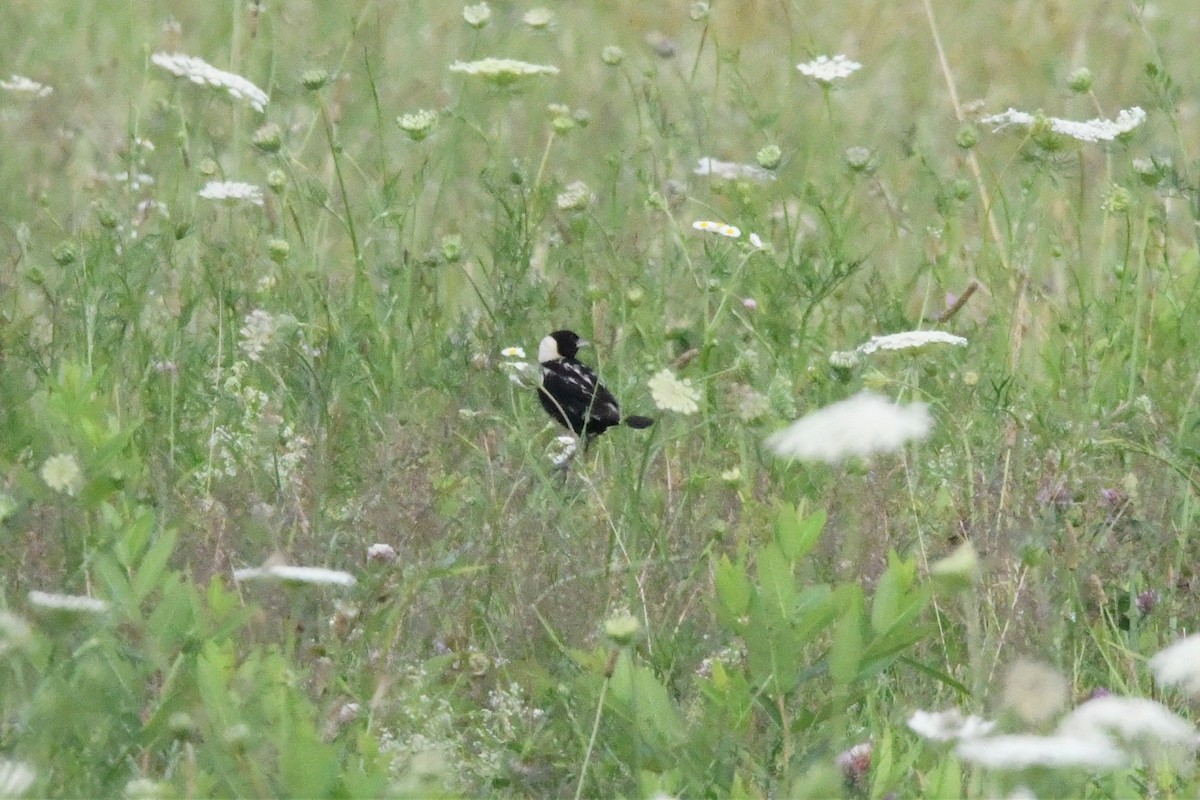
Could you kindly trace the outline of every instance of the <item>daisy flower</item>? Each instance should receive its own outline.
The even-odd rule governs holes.
[[[693,222],[692,226],[695,230],[716,233],[729,238],[739,238],[741,234],[740,229],[735,226],[720,222],[707,220],[700,220]]]

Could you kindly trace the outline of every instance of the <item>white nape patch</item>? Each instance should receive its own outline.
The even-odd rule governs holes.
[[[557,342],[552,335],[547,335],[540,341],[538,352],[538,359],[539,363],[543,363],[557,360],[561,358],[561,354],[559,350]]]

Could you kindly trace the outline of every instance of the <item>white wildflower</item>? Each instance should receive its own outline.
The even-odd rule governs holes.
[[[291,584],[353,586],[356,582],[356,578],[347,572],[318,567],[276,565],[234,570],[234,579],[239,582],[256,580],[273,581]]]
[[[218,181],[210,181],[197,193],[201,198],[215,200],[244,200],[259,206],[264,205],[264,194],[262,188],[256,185],[242,182]]]
[[[532,76],[557,75],[560,71],[556,66],[535,64],[512,59],[488,57],[484,59],[467,62],[457,61],[450,65],[449,69],[454,72],[462,72],[469,75],[477,75],[498,86],[508,86],[522,78]]]
[[[535,29],[544,29],[551,25],[554,21],[554,13],[549,8],[543,7],[537,7],[526,11],[521,20],[529,27]]]
[[[0,655],[11,649],[23,649],[33,642],[33,631],[27,622],[21,617],[8,611],[0,610]],[[5,796],[0,790],[0,798]]]
[[[14,74],[8,81],[0,80],[0,88],[14,93],[25,94],[40,98],[48,96],[54,91],[53,87],[38,82],[24,76]]]
[[[1015,712],[1020,719],[1031,725],[1039,725],[1052,719],[1065,707],[1069,699],[1069,681],[1052,666],[1037,661],[1021,658],[1014,662],[1008,669],[1004,679],[1003,700],[1005,707]]]
[[[1150,659],[1149,666],[1158,682],[1167,686],[1179,685],[1187,694],[1194,696],[1200,695],[1200,633],[1179,640],[1160,651]]]
[[[1059,733],[1081,736],[1094,735],[1109,735],[1118,742],[1159,749],[1163,746],[1182,746],[1195,750],[1200,744],[1200,738],[1195,727],[1160,703],[1144,698],[1110,695],[1092,699],[1078,706],[1061,721],[1057,729]]]
[[[255,309],[246,317],[243,325],[239,332],[240,336],[238,346],[250,361],[261,362],[263,355],[273,342],[278,326],[276,317],[262,309]]]
[[[412,141],[423,141],[431,134],[438,121],[438,115],[436,111],[424,109],[398,116],[396,121],[399,128],[407,134]]]
[[[908,441],[925,438],[932,427],[932,419],[925,404],[915,403],[905,406],[898,405],[883,397],[869,392],[862,393],[814,412],[766,438],[766,446],[780,456],[804,460],[836,463],[849,456],[865,457],[877,453],[894,451]]]
[[[966,739],[959,742],[955,751],[960,758],[983,767],[1001,770],[1022,770],[1034,767],[1063,768],[1075,767],[1096,770],[1119,769],[1128,763],[1128,757],[1104,736],[1080,736],[1061,734],[1042,736],[1027,734],[1014,734]]]
[[[723,161],[708,157],[699,158],[694,174],[702,176],[712,176],[727,180],[746,179],[761,182],[775,180],[776,176],[759,166],[755,165]]]
[[[988,735],[995,727],[996,723],[974,715],[964,716],[959,709],[950,709],[945,711],[933,712],[918,710],[908,719],[907,724],[910,729],[927,740],[939,742],[954,741]]]
[[[194,83],[225,90],[230,96],[247,102],[260,113],[264,111],[270,97],[249,80],[238,75],[218,69],[199,58],[177,53],[173,54],[158,52],[151,56],[151,62],[179,77],[186,78]]]
[[[521,360],[507,360],[500,363],[500,368],[514,385],[528,389],[537,389],[541,383],[541,370],[533,363]]]
[[[559,209],[565,211],[583,211],[591,204],[593,196],[588,186],[582,181],[575,181],[565,187],[563,192],[559,193],[556,198],[556,204]]]
[[[33,768],[24,762],[0,758],[0,797],[7,798],[19,798],[31,788],[36,779],[36,773]]]
[[[1042,117],[1019,111],[1011,108],[1002,113],[982,118],[981,123],[995,126],[995,131],[1014,125],[1029,128],[1043,118],[1054,132],[1085,142],[1109,141],[1140,126],[1146,120],[1146,112],[1138,106],[1118,112],[1116,120],[1097,119],[1081,122],[1050,117]]]
[[[867,342],[858,347],[857,351],[863,354],[868,355],[880,350],[897,350],[921,348],[929,344],[948,344],[958,346],[965,346],[969,343],[966,338],[940,331],[930,330],[916,330],[880,336],[874,336]]]
[[[387,563],[394,561],[397,557],[396,551],[392,546],[385,543],[375,543],[370,545],[367,551],[367,558],[371,561],[379,561]]]
[[[73,454],[57,454],[46,459],[41,468],[41,477],[48,487],[54,491],[71,496],[75,495],[82,486],[83,482],[83,477],[80,465]]]
[[[698,401],[700,397],[698,390],[692,384],[690,380],[677,378],[670,369],[663,369],[651,378],[647,384],[657,409],[688,415],[698,412],[699,408]]]
[[[830,84],[836,80],[848,77],[856,71],[861,68],[862,64],[850,60],[844,55],[840,54],[832,57],[822,55],[811,61],[797,65],[797,69],[806,76],[814,79],[823,84]]]
[[[57,594],[35,590],[28,593],[28,600],[31,606],[41,610],[75,613],[84,613],[99,614],[105,612],[109,606],[104,601],[86,596]]]
[[[729,238],[739,238],[741,234],[740,229],[735,226],[720,222],[707,220],[699,220],[692,223],[692,226],[695,230],[716,233]]]
[[[486,26],[490,21],[492,14],[491,9],[487,2],[481,2],[477,4],[465,6],[462,13],[463,18],[466,23],[473,28],[480,29]]]
[[[510,346],[501,350],[501,355],[506,358],[513,359],[522,359],[526,358],[526,354],[522,347],[518,346]]]
[[[547,450],[547,456],[553,466],[558,467],[564,465],[573,455],[577,449],[578,441],[575,437],[568,435],[560,435],[553,440]]]

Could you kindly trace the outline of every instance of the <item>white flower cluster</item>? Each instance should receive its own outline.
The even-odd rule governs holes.
[[[353,586],[357,582],[355,577],[347,572],[318,567],[289,566],[276,564],[269,566],[239,569],[234,571],[234,579],[239,582],[258,580],[278,582],[287,584],[348,586]]]
[[[556,196],[556,204],[559,209],[565,211],[581,211],[586,210],[593,200],[593,195],[587,184],[582,181],[575,181],[566,186],[563,191]]]
[[[863,66],[859,63],[850,60],[844,55],[839,54],[832,57],[822,55],[811,61],[797,65],[797,69],[803,74],[823,84],[830,84],[836,80],[848,77]]]
[[[24,76],[14,74],[8,81],[0,80],[0,88],[11,92],[29,95],[40,98],[48,96],[54,91],[52,87],[38,82]]]
[[[1191,763],[1200,747],[1200,733],[1194,725],[1157,701],[1139,697],[1103,695],[1080,704],[1064,716],[1049,735],[1022,733],[991,735],[996,723],[968,716],[955,709],[939,712],[915,711],[907,725],[920,736],[933,742],[956,742],[955,753],[961,759],[993,770],[1024,770],[1034,768],[1080,768],[1099,772],[1123,768],[1137,762],[1150,763],[1164,758],[1183,768]],[[1200,634],[1176,642],[1151,658],[1149,665],[1156,678],[1165,685],[1181,685],[1189,695],[1200,694]],[[1052,713],[1030,722],[1048,722],[1058,705],[1058,699],[1067,697],[1067,680],[1057,676],[1062,685],[1049,687],[1044,677],[1035,682],[1042,684],[1028,699],[1042,698]]]
[[[151,62],[179,77],[183,77],[199,85],[206,85],[225,90],[233,98],[246,101],[260,113],[264,112],[269,96],[252,82],[239,75],[218,69],[199,58],[177,53],[171,54],[158,51],[151,56]]]
[[[524,77],[550,75],[556,75],[561,71],[556,66],[536,64],[512,59],[490,57],[468,62],[457,61],[450,65],[449,69],[454,72],[461,72],[466,74],[479,76],[497,85],[506,86]]]
[[[1146,120],[1146,113],[1141,107],[1134,107],[1120,111],[1115,120],[1095,119],[1083,122],[1040,116],[1018,111],[1011,108],[1000,114],[993,115],[980,119],[983,124],[993,125],[995,132],[1012,125],[1028,128],[1043,119],[1054,132],[1085,142],[1109,141],[1140,126]]]
[[[692,384],[690,380],[680,379],[669,369],[663,369],[651,378],[647,384],[655,404],[659,410],[676,412],[685,415],[696,414],[699,410],[700,393]]]
[[[965,346],[969,343],[966,338],[940,331],[930,330],[916,330],[880,336],[873,336],[870,340],[855,349],[865,356],[881,350],[900,350],[920,348],[930,344],[947,344],[957,346]]]
[[[256,185],[242,182],[220,181],[210,181],[197,193],[201,198],[216,200],[245,200],[261,207],[264,203],[264,193],[261,187]]]
[[[917,402],[904,407],[871,392],[862,392],[852,397],[825,407],[801,418],[788,427],[773,434],[766,439],[766,446],[781,457],[835,464],[848,457],[863,457],[896,450],[908,441],[923,439],[931,431],[932,419],[925,404]]]
[[[701,176],[712,176],[727,180],[745,179],[760,182],[776,180],[776,176],[769,171],[757,165],[723,161],[709,157],[699,158],[694,174]]]
[[[31,606],[48,611],[97,614],[104,613],[108,607],[107,603],[101,600],[87,596],[56,594],[35,590],[28,593],[28,600]]]

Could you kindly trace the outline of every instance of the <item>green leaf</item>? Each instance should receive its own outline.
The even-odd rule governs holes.
[[[722,556],[717,565],[714,579],[717,597],[720,605],[735,617],[743,616],[749,608],[753,592],[753,587],[742,566],[733,564],[727,556]]]
[[[785,619],[790,618],[794,610],[796,593],[796,582],[792,572],[791,563],[787,560],[779,547],[773,544],[769,544],[760,549],[756,562],[757,575],[760,585],[763,602],[770,607],[780,616]]]
[[[871,628],[877,633],[883,633],[893,626],[900,611],[900,605],[915,576],[916,559],[904,561],[894,551],[890,551],[888,557],[889,563],[888,567],[878,581],[872,604],[871,619]]]
[[[827,518],[825,511],[818,511],[802,519],[794,506],[787,505],[780,508],[776,515],[775,524],[776,541],[786,558],[794,563],[804,558],[816,545],[824,528]]]
[[[836,684],[843,686],[851,684],[857,675],[864,650],[863,633],[863,608],[864,602],[861,588],[855,584],[849,584],[839,588],[837,594],[845,595],[841,604],[844,609],[835,627],[833,643],[827,656],[830,675]]]
[[[136,600],[141,603],[158,584],[173,551],[177,536],[176,530],[168,529],[161,532],[145,554],[133,577],[133,589]]]
[[[635,729],[644,741],[660,749],[659,755],[665,757],[669,755],[668,751],[681,743],[684,737],[684,730],[682,720],[671,699],[670,694],[650,669],[635,664],[626,649],[619,657],[610,682],[610,699],[620,705],[619,709],[632,719]]]

